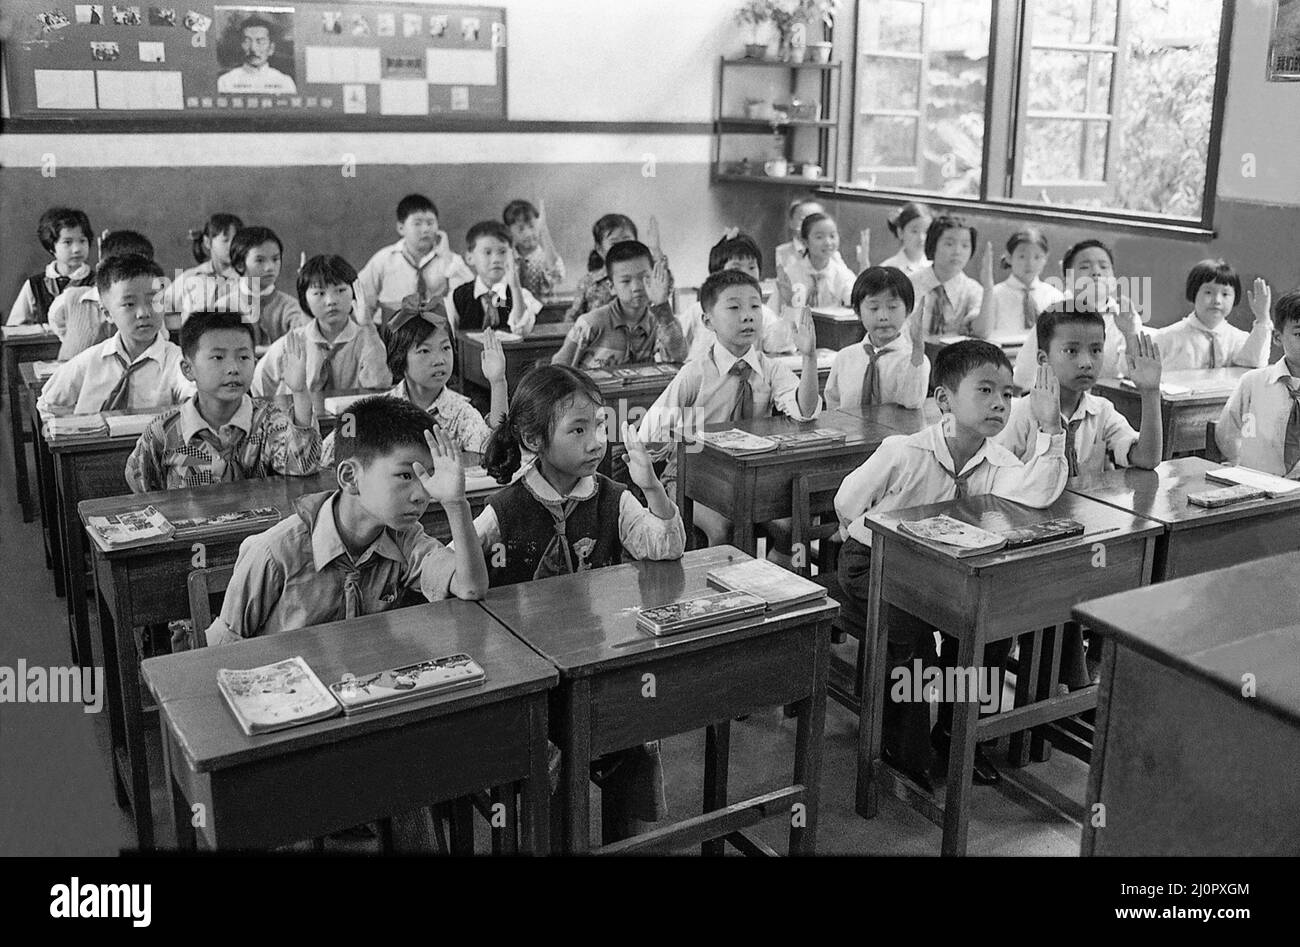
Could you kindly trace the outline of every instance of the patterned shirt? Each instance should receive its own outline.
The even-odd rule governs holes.
[[[153,419],[141,436],[126,465],[125,476],[133,492],[140,493],[164,489],[181,489],[246,479],[259,479],[274,475],[302,476],[316,472],[321,467],[321,435],[314,421],[310,427],[298,427],[289,412],[274,403],[245,397],[230,422],[214,432],[198,411],[195,397]]]
[[[521,285],[539,299],[549,297],[565,278],[565,269],[563,261],[557,255],[552,265],[547,264],[544,251],[540,245],[530,253],[518,257],[519,276]]]
[[[444,386],[441,392],[428,409],[438,426],[455,441],[462,451],[483,454],[491,430],[484,418],[466,397]],[[325,439],[321,459],[321,467],[334,466],[335,432],[331,432]],[[385,395],[410,402],[409,393],[404,380]]]
[[[633,321],[627,318],[619,300],[610,303],[576,318],[561,348],[552,359],[552,364],[561,364],[586,369],[643,361],[680,362],[686,359],[687,345],[681,328],[668,303],[649,306],[640,318]]]

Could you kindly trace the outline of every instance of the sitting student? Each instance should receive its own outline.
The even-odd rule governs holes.
[[[850,301],[866,329],[866,337],[861,345],[848,346],[836,354],[825,389],[826,407],[830,409],[867,407],[880,404],[897,404],[907,408],[919,408],[925,399],[930,375],[930,363],[925,354],[922,330],[925,319],[923,306],[917,304],[911,281],[901,270],[893,267],[869,267],[856,279]],[[901,332],[905,321],[908,327],[906,336]]]
[[[972,256],[977,238],[977,229],[963,217],[944,214],[934,219],[926,232],[925,255],[934,262],[911,277],[918,298],[930,297],[925,304],[929,313],[929,320],[925,330],[927,335],[968,334],[974,321],[980,314],[983,289],[979,283],[962,272]]]
[[[235,215],[219,212],[211,215],[201,229],[189,231],[193,256],[197,265],[182,272],[163,295],[164,312],[176,312],[188,317],[189,312],[214,310],[217,300],[227,295],[239,285],[239,273],[232,267],[231,246],[235,233],[244,227],[243,221]]]
[[[90,285],[94,283],[94,275],[88,263],[92,233],[87,215],[79,210],[55,206],[44,212],[39,220],[37,234],[42,247],[52,258],[41,273],[28,277],[24,282],[12,306],[6,325],[47,323],[50,306],[58,295],[70,286]]]
[[[494,332],[486,330],[481,360],[483,373],[491,385],[491,409],[487,422],[465,396],[446,387],[453,367],[453,348],[447,320],[433,307],[422,308],[411,296],[390,322],[387,344],[387,363],[393,379],[399,380],[388,396],[411,402],[430,414],[444,433],[459,447],[469,464],[478,464],[492,430],[505,418],[508,402],[504,352]],[[332,466],[334,453],[334,432],[325,439],[321,466]]]
[[[279,475],[300,476],[316,472],[320,468],[321,436],[314,419],[312,399],[306,389],[306,349],[300,342],[287,346],[285,380],[293,395],[292,415],[274,402],[252,399],[248,394],[254,372],[253,327],[229,311],[193,313],[180,330],[181,371],[196,387],[196,395],[152,420],[141,436],[126,465],[126,481],[133,492],[188,488],[217,483]]]
[[[890,232],[899,241],[900,247],[896,253],[878,265],[884,267],[893,266],[911,277],[932,264],[925,251],[927,231],[934,216],[930,208],[922,203],[908,202],[894,212],[887,221]],[[863,268],[868,264],[862,261]]]
[[[461,284],[446,297],[445,306],[452,334],[480,331],[486,328],[506,329],[520,335],[526,335],[533,327],[541,306],[532,293],[521,287],[518,265],[511,244],[510,234],[503,224],[493,221],[483,221],[471,226],[466,238],[466,254],[476,275],[473,280]]]
[[[1273,311],[1274,339],[1282,348],[1283,357],[1271,365],[1245,372],[1223,409],[1216,426],[1215,439],[1224,457],[1233,463],[1293,479],[1300,479],[1300,289],[1280,296]],[[1259,279],[1252,302],[1256,309],[1269,307],[1270,290]]]
[[[726,270],[738,270],[747,274],[756,281],[760,280],[760,250],[752,238],[733,229],[711,248],[708,263],[709,275]],[[688,348],[688,361],[707,355],[716,337],[705,321],[701,302],[697,299],[679,317]],[[788,354],[795,351],[791,324],[764,305],[761,333],[761,351],[768,355]]]
[[[439,216],[435,204],[422,194],[410,194],[399,201],[396,212],[399,241],[376,252],[360,273],[359,294],[367,311],[358,313],[359,318],[379,316],[380,323],[385,326],[407,296],[414,295],[421,300],[441,300],[462,283],[474,280],[474,276],[460,256],[451,250],[447,234],[439,229]]]
[[[511,201],[503,210],[503,222],[508,227],[516,254],[520,284],[537,298],[549,298],[566,278],[564,264],[553,243],[544,213],[544,201],[540,210],[527,200],[517,199]]]
[[[1226,320],[1241,296],[1241,282],[1234,269],[1223,260],[1202,260],[1191,268],[1187,279],[1185,297],[1194,307],[1194,311],[1179,322],[1157,329],[1153,334],[1164,352],[1165,367],[1169,370],[1218,368],[1233,366],[1260,368],[1265,366],[1269,355],[1272,326],[1266,298],[1260,290],[1264,281],[1256,279],[1256,292],[1248,294],[1255,320],[1250,334],[1231,325]]]
[[[140,410],[176,404],[193,394],[194,388],[181,372],[181,349],[160,335],[162,315],[153,302],[164,273],[155,261],[138,255],[107,257],[96,269],[96,283],[102,307],[117,329],[113,336],[85,350],[61,366],[47,382],[36,405],[42,417],[95,413],[108,410]]]
[[[286,340],[297,337],[305,343],[308,353],[308,386],[311,391],[326,391],[359,388],[379,389],[391,386],[392,379],[387,367],[384,345],[374,325],[359,314],[354,322],[354,284],[358,274],[339,256],[318,255],[307,260],[298,275],[297,294],[302,310],[311,314],[313,320],[293,329],[270,345],[255,369],[252,390],[253,397],[268,397],[292,392],[283,381],[281,362],[286,352]]]
[[[1067,295],[1073,298],[1075,308],[1100,313],[1106,326],[1104,357],[1099,373],[1099,377],[1122,377],[1126,368],[1126,353],[1142,325],[1142,314],[1125,293],[1116,277],[1113,253],[1107,245],[1097,239],[1086,239],[1071,246],[1063,256],[1062,267]],[[1016,386],[1026,390],[1033,386],[1038,366],[1036,345],[1024,345],[1017,354],[1013,374]]]
[[[1064,293],[1040,279],[1048,258],[1048,244],[1044,235],[1034,227],[1015,232],[1009,239],[1000,265],[1011,272],[1004,281],[994,284],[991,241],[986,247],[981,266],[982,301],[979,313],[971,322],[972,335],[987,339],[997,335],[1013,334],[1032,329],[1040,312],[1064,299]]]
[[[525,450],[537,457],[522,477],[496,493],[472,524],[477,537],[476,555],[490,557],[489,576],[493,587],[617,565],[628,555],[636,559],[673,560],[683,556],[685,533],[680,514],[654,474],[650,458],[635,431],[625,428],[624,435],[632,480],[644,491],[649,509],[641,505],[628,489],[596,472],[607,446],[600,391],[587,375],[566,366],[542,366],[525,375],[511,401],[508,422],[494,431],[484,459],[487,470],[504,484],[518,471]],[[592,776],[602,788],[602,841],[606,844],[634,834],[637,821],[656,822],[667,814],[658,742],[606,754],[592,763]],[[462,537],[456,536],[453,544],[459,557]],[[439,555],[443,562],[450,563],[450,548]],[[432,586],[445,585],[441,577]]]
[[[775,250],[775,271],[779,274],[806,252],[806,246],[801,236],[802,223],[810,214],[826,214],[824,205],[811,197],[793,199],[788,206],[786,215],[788,231],[790,238],[787,242],[777,246]],[[833,256],[843,262],[837,248]]]
[[[670,305],[671,281],[665,258],[654,261],[650,249],[638,241],[630,240],[610,246],[605,260],[615,297],[611,302],[578,316],[559,351],[552,358],[552,363],[587,369],[644,361],[681,362],[688,355],[685,338]]]
[[[1010,361],[999,347],[980,340],[966,340],[945,347],[935,359],[936,400],[945,418],[915,435],[887,437],[878,450],[844,480],[834,500],[844,542],[837,571],[844,591],[865,614],[870,590],[871,533],[863,515],[991,493],[1038,509],[1052,504],[1062,494],[1068,474],[1057,384],[1049,365],[1042,365],[1028,399],[1041,432],[1026,464],[994,440],[1006,423],[1013,390]],[[943,752],[951,729],[952,703],[940,704],[938,726],[930,733],[928,704],[886,702],[884,706],[884,758],[928,791],[932,745]],[[892,679],[893,668],[910,668],[913,658],[933,658],[933,629],[895,606],[889,606],[888,671],[873,667],[869,673]],[[995,784],[1001,777],[978,746],[975,753],[975,783]],[[999,669],[1011,646],[1009,640],[985,646],[985,668]],[[955,667],[956,640],[945,635],[940,667]]]
[[[855,275],[839,257],[839,233],[834,219],[824,214],[814,212],[803,219],[800,232],[804,250],[788,261],[785,267],[778,271],[777,283],[779,300],[783,306],[808,307],[849,305]]]
[[[581,315],[612,302],[616,295],[608,270],[606,255],[613,246],[622,242],[634,242],[639,239],[637,229],[631,219],[621,214],[607,214],[598,219],[592,229],[595,246],[588,257],[588,271],[577,283],[574,301],[565,315],[564,321],[571,322]],[[650,249],[655,262],[662,258],[668,273],[670,306],[673,301],[673,279],[666,257],[658,246],[657,225],[652,216],[651,220]]]
[[[54,300],[49,309],[49,322],[62,340],[58,358],[65,361],[110,337],[116,331],[112,321],[105,316],[97,287],[92,285],[70,285]],[[127,230],[109,232],[100,242],[101,262],[109,257],[133,254],[154,259],[154,249],[150,241],[141,234]],[[169,337],[165,327],[159,330],[164,339]]]
[[[236,290],[216,303],[214,310],[238,312],[254,327],[256,345],[261,352],[289,331],[306,325],[309,320],[296,298],[277,289],[275,284],[280,274],[283,248],[280,238],[269,227],[253,226],[238,230],[230,245],[231,266],[241,277]]]

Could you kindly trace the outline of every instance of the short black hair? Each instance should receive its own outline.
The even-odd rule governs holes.
[[[403,447],[410,446],[427,449],[424,434],[436,430],[433,416],[410,402],[384,395],[376,395],[354,402],[345,411],[335,432],[336,459],[341,462],[352,458],[364,466]]]
[[[418,316],[406,320],[396,329],[391,331],[386,340],[387,364],[394,382],[399,384],[406,374],[408,355],[410,350],[424,342],[439,331],[443,331],[451,342],[450,324],[443,318],[431,319]]]
[[[806,243],[812,228],[824,220],[831,220],[834,224],[834,220],[828,214],[822,213],[813,213],[803,218],[800,227],[800,238]]]
[[[1300,322],[1300,288],[1284,294],[1274,302],[1273,318],[1276,330],[1281,333],[1288,322]]]
[[[791,200],[788,205],[787,210],[787,221],[792,218],[798,209],[808,204],[813,204],[824,207],[824,205],[819,199],[814,196],[808,195]]]
[[[1229,286],[1234,290],[1234,303],[1242,300],[1242,288],[1240,278],[1232,266],[1222,259],[1206,259],[1198,262],[1189,270],[1185,290],[1185,294],[1187,302],[1194,302],[1199,289],[1207,283],[1216,283]]]
[[[850,302],[851,307],[856,314],[861,304],[867,297],[889,292],[901,300],[910,315],[915,305],[915,291],[911,279],[901,270],[895,267],[870,266],[857,277],[852,288]]]
[[[268,227],[262,226],[248,226],[238,229],[232,239],[230,249],[231,266],[239,275],[244,275],[247,254],[257,247],[267,243],[274,243],[283,255],[283,243],[276,233]]]
[[[37,231],[38,239],[44,249],[51,255],[63,229],[79,228],[86,237],[87,241],[93,241],[94,235],[87,215],[79,209],[63,207],[53,207],[46,210],[39,219]]]
[[[252,27],[259,27],[266,28],[271,40],[274,41],[276,36],[277,30],[275,24],[265,18],[255,15],[247,16],[240,24],[239,31],[241,33],[246,29]]]
[[[604,261],[607,275],[610,274],[613,264],[620,262],[626,262],[644,258],[653,266],[654,262],[653,254],[646,245],[636,240],[618,242],[610,247]]]
[[[761,301],[761,291],[760,284],[751,276],[743,271],[722,269],[710,274],[701,286],[698,292],[698,298],[702,309],[706,312],[711,312],[723,291],[727,288],[737,286],[747,286],[759,293]]]
[[[352,287],[358,277],[357,271],[345,260],[340,256],[320,254],[308,259],[298,273],[296,286],[298,299],[303,312],[308,315],[312,315],[306,296],[308,290],[314,285],[328,286],[341,285]]]
[[[524,199],[516,199],[509,202],[504,209],[502,216],[503,223],[508,226],[520,221],[535,220],[540,216],[539,211],[532,203]]]
[[[113,284],[147,276],[157,279],[163,278],[163,270],[153,259],[134,254],[105,257],[100,260],[95,272],[95,281],[98,292],[102,295],[108,292]]]
[[[242,219],[235,215],[223,212],[216,212],[210,216],[203,227],[189,232],[192,251],[196,263],[206,262],[209,258],[209,254],[203,245],[204,237],[212,239],[232,231],[236,232],[245,226]]]
[[[1067,299],[1049,306],[1041,313],[1035,323],[1036,339],[1039,351],[1047,352],[1057,327],[1070,324],[1093,326],[1100,328],[1104,334],[1106,328],[1104,318],[1097,312],[1079,307],[1073,299]]]
[[[1012,365],[1001,347],[983,340],[969,339],[946,346],[934,358],[933,369],[935,384],[954,392],[965,377],[975,370],[985,365],[991,365],[1012,372]]]
[[[466,252],[472,252],[478,240],[486,238],[494,238],[502,241],[508,246],[513,246],[513,240],[509,231],[503,223],[493,220],[487,220],[475,223],[468,230],[466,238]]]
[[[155,255],[155,250],[151,242],[144,236],[136,231],[128,230],[114,230],[102,238],[100,245],[100,253],[101,259],[111,256],[135,254],[153,259]]]
[[[908,202],[903,205],[887,218],[887,224],[890,231],[896,238],[901,238],[903,231],[910,222],[918,218],[928,218],[933,219],[934,215],[928,205],[918,202]]]
[[[938,243],[944,233],[949,230],[968,230],[970,234],[972,253],[978,244],[977,229],[968,219],[959,215],[943,214],[933,219],[927,230],[925,244],[925,256],[933,261]]]
[[[709,250],[708,273],[715,273],[724,269],[729,262],[738,259],[752,259],[761,266],[762,254],[755,240],[747,234],[739,233],[731,237],[725,236]]]
[[[243,321],[239,312],[199,311],[191,314],[181,327],[180,334],[180,347],[185,358],[192,361],[197,353],[202,337],[211,332],[227,330],[243,331],[248,335],[250,348],[255,345],[255,336],[252,324]]]
[[[1089,238],[1076,242],[1067,249],[1062,259],[1062,274],[1068,272],[1072,267],[1075,259],[1078,254],[1087,249],[1094,248],[1100,249],[1105,252],[1113,268],[1114,264],[1114,254],[1112,248],[1100,239]]]
[[[420,194],[408,194],[398,202],[396,213],[396,218],[399,223],[405,222],[410,215],[420,212],[431,212],[436,216],[440,216],[436,206],[428,197]]]

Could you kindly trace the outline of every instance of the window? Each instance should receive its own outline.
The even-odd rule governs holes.
[[[1221,35],[1229,14],[1222,0],[860,0],[857,6],[855,92],[849,176],[854,186],[990,202],[1058,206],[1159,220],[1204,222],[1219,117],[1215,112],[1217,86],[1222,82]]]

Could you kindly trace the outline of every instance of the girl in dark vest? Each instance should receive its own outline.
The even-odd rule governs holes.
[[[535,456],[524,475],[495,494],[474,524],[487,558],[492,587],[619,564],[624,558],[666,560],[681,558],[686,541],[680,514],[653,473],[650,457],[633,429],[623,428],[632,480],[644,491],[649,508],[643,507],[628,489],[596,471],[607,449],[603,402],[598,388],[586,374],[567,366],[551,365],[535,368],[520,381],[503,423],[490,436],[483,465],[500,483],[508,483],[520,466],[525,450]],[[592,777],[602,788],[602,838],[605,844],[635,834],[637,823],[661,820],[667,812],[657,742],[612,753],[592,762]]]
[[[42,214],[38,224],[38,238],[42,247],[51,258],[43,271],[27,278],[24,282],[6,320],[6,325],[47,324],[49,310],[55,299],[70,286],[88,286],[94,284],[94,273],[88,262],[93,237],[90,223],[84,211],[63,207],[54,207]]]

